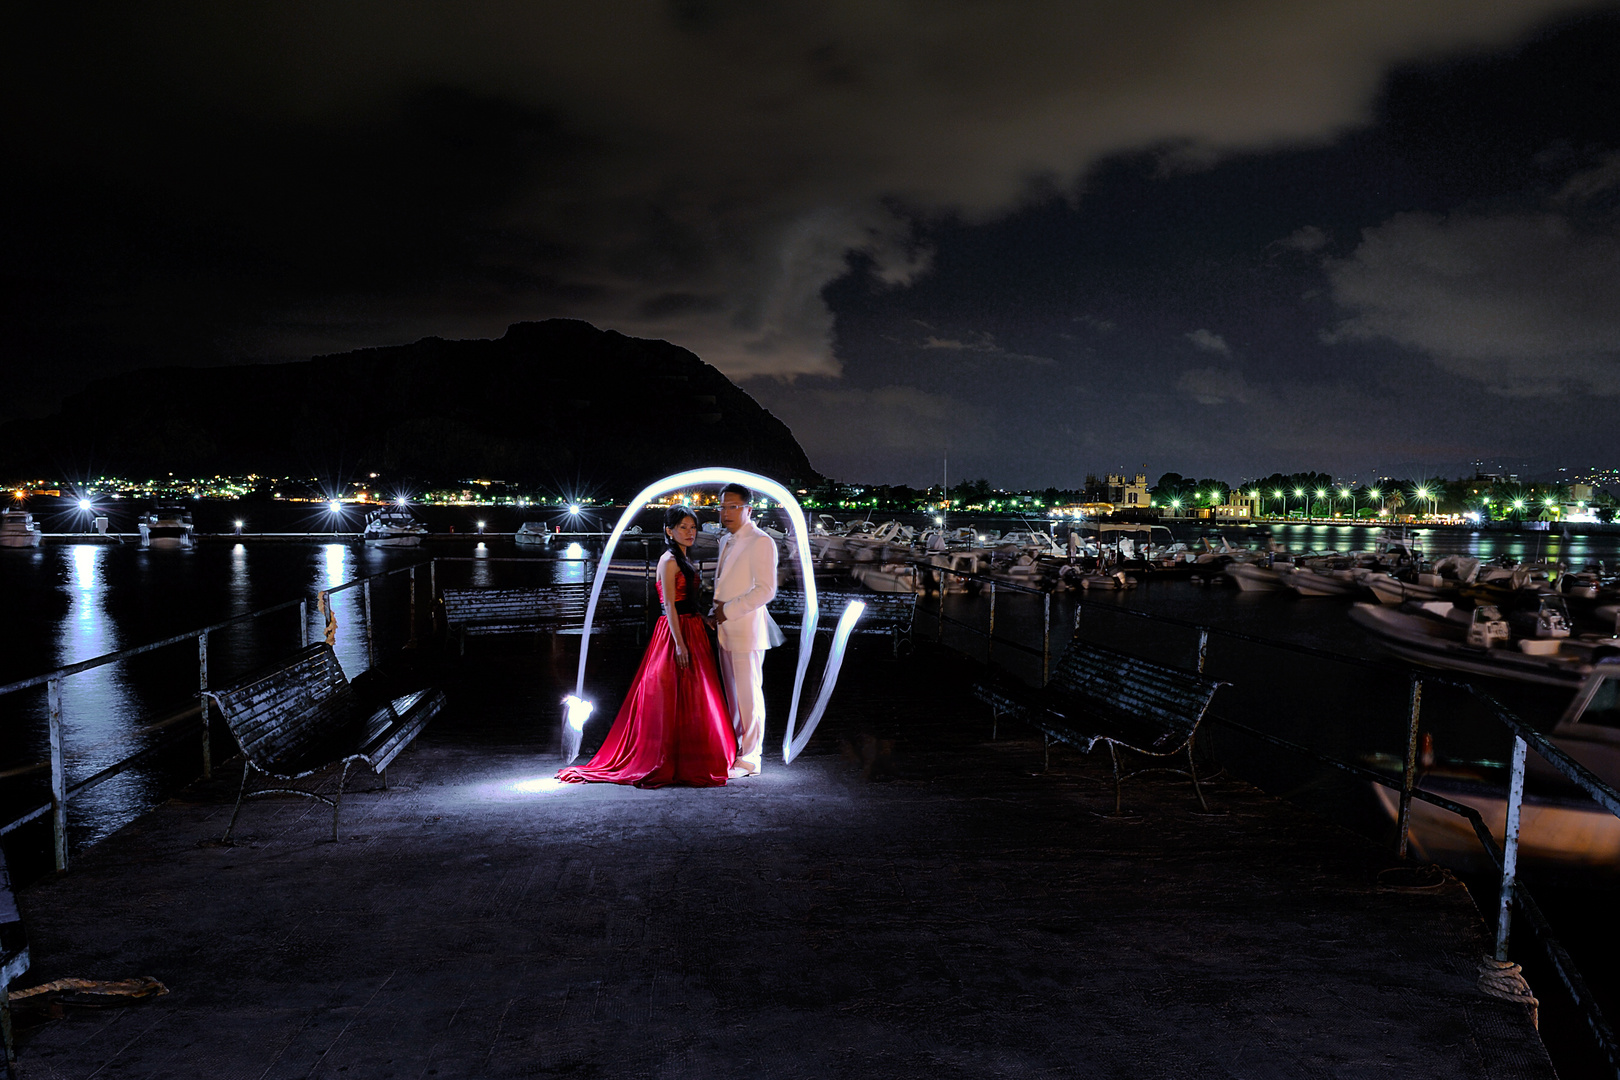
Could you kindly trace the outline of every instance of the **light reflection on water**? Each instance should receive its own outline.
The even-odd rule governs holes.
[[[334,643],[334,650],[345,675],[352,679],[368,668],[367,658],[363,595],[359,586],[330,594],[329,602],[338,627]],[[319,568],[312,582],[311,592],[329,590],[361,575],[353,547],[342,542],[323,545]],[[315,641],[324,640],[325,625],[320,613],[311,607],[315,628],[309,640]]]
[[[139,710],[130,690],[125,664],[102,665],[62,680],[62,721],[68,784],[72,785],[125,757],[139,747],[129,731]],[[106,610],[110,588],[108,571],[115,549],[105,545],[83,544],[69,548],[70,579],[62,586],[69,593],[70,605],[57,634],[56,662],[62,666],[104,655],[124,647],[118,627]],[[150,780],[131,770],[88,791],[72,805],[78,819],[104,823],[85,840],[94,843],[122,823],[119,809],[147,801],[152,786]]]

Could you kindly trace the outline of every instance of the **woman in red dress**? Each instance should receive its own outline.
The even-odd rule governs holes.
[[[736,743],[716,666],[698,606],[698,573],[687,555],[699,528],[693,510],[676,505],[665,516],[666,549],[657,566],[659,596],[664,608],[629,692],[603,744],[587,764],[561,769],[557,778],[570,782],[612,782],[643,787],[724,785],[735,759]]]

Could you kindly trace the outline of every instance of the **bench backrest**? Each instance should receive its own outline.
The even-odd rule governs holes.
[[[322,641],[304,648],[276,668],[251,675],[221,690],[209,692],[245,754],[256,761],[277,760],[307,740],[306,730],[331,713],[352,691],[331,646]]]
[[[562,583],[535,587],[444,589],[442,595],[444,615],[447,623],[456,624],[486,620],[545,621],[583,621],[589,598],[590,583]],[[605,586],[598,602],[598,613],[617,614],[622,608],[622,599],[617,589]]]
[[[822,617],[820,628],[829,631],[851,601],[860,600],[866,604],[866,610],[858,627],[889,627],[897,624],[909,625],[913,618],[917,599],[914,593],[882,593],[863,591],[817,589],[817,604]],[[805,607],[804,591],[779,591],[769,606],[772,615],[779,623],[802,618]]]
[[[1134,749],[1157,754],[1176,752],[1190,739],[1220,683],[1193,672],[1172,668],[1075,639],[1053,668],[1044,693],[1053,698],[1073,700],[1114,728],[1100,733]]]

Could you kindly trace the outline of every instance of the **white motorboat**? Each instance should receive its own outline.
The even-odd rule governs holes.
[[[519,546],[535,547],[548,545],[551,533],[544,522],[532,521],[526,521],[521,524],[514,536],[514,542]]]
[[[850,572],[853,578],[875,592],[884,593],[918,593],[923,591],[917,567],[909,564],[893,563],[876,564],[862,563],[853,567]]]
[[[1395,608],[1358,602],[1351,610],[1351,618],[1374,635],[1385,649],[1414,663],[1478,675],[1566,687],[1579,683],[1592,672],[1594,661],[1607,656],[1620,656],[1620,638],[1591,634],[1569,635],[1565,616],[1565,635],[1558,637],[1556,612],[1537,619],[1550,627],[1548,636],[1512,636],[1498,608],[1488,603],[1468,610],[1443,599]]]
[[[1324,567],[1296,566],[1291,571],[1283,575],[1284,586],[1302,597],[1347,597],[1360,591],[1366,574],[1356,569],[1328,569]]]
[[[1268,567],[1256,563],[1233,560],[1223,568],[1227,576],[1243,591],[1279,591],[1287,588],[1287,574],[1293,572],[1292,564],[1282,564],[1278,566]]]
[[[141,548],[191,550],[194,545],[194,525],[190,511],[183,506],[161,505],[142,517],[137,522]]]
[[[42,542],[43,531],[34,521],[30,512],[19,510],[0,511],[0,547],[39,547]]]
[[[428,533],[428,529],[401,505],[377,508],[369,514],[362,532],[362,539],[368,545],[384,547],[416,547]]]
[[[1111,574],[1100,571],[1080,575],[1079,585],[1083,590],[1114,591],[1135,588],[1137,584],[1136,579],[1119,570]]]

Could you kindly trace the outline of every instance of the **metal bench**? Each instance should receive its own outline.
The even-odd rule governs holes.
[[[467,636],[544,632],[567,635],[581,635],[592,583],[586,582],[523,587],[444,589],[438,604],[447,632],[457,638],[459,650],[464,656]],[[642,625],[643,617],[628,610],[618,589],[610,582],[602,590],[593,621],[593,632]]]
[[[859,600],[866,604],[865,612],[852,631],[856,634],[886,634],[890,636],[894,655],[899,658],[903,649],[909,649],[917,597],[915,593],[880,593],[862,589],[846,590],[817,588],[817,604],[822,617],[818,622],[818,631],[831,633],[836,627],[838,619],[851,601]],[[769,607],[773,619],[791,636],[791,631],[803,618],[805,607],[805,593],[801,590],[779,590]]]
[[[1075,639],[1059,659],[1045,687],[1033,688],[998,677],[976,683],[974,695],[991,706],[994,721],[1004,714],[1021,719],[1042,731],[1048,746],[1054,741],[1068,743],[1088,753],[1099,741],[1108,744],[1113,767],[1117,814],[1121,809],[1120,747],[1148,756],[1165,757],[1186,752],[1188,773],[1202,808],[1208,809],[1196,772],[1192,746],[1198,726],[1221,683],[1194,672],[1168,667]]]
[[[30,954],[5,861],[4,853],[0,850],[0,1041],[3,1045],[5,1072],[8,1078],[14,1077],[15,1052],[9,996],[10,983],[27,971],[30,965]]]
[[[423,690],[373,706],[363,702],[348,682],[330,645],[320,642],[300,650],[277,668],[247,677],[226,688],[206,692],[223,716],[245,757],[241,789],[223,840],[229,840],[244,799],[274,794],[297,794],[333,806],[333,841],[338,839],[338,818],[343,790],[350,769],[358,763],[370,768],[387,788],[386,768],[445,705],[443,691]],[[255,770],[273,779],[292,783],[341,764],[343,768],[334,798],[298,788],[280,787],[248,791],[249,778]]]

